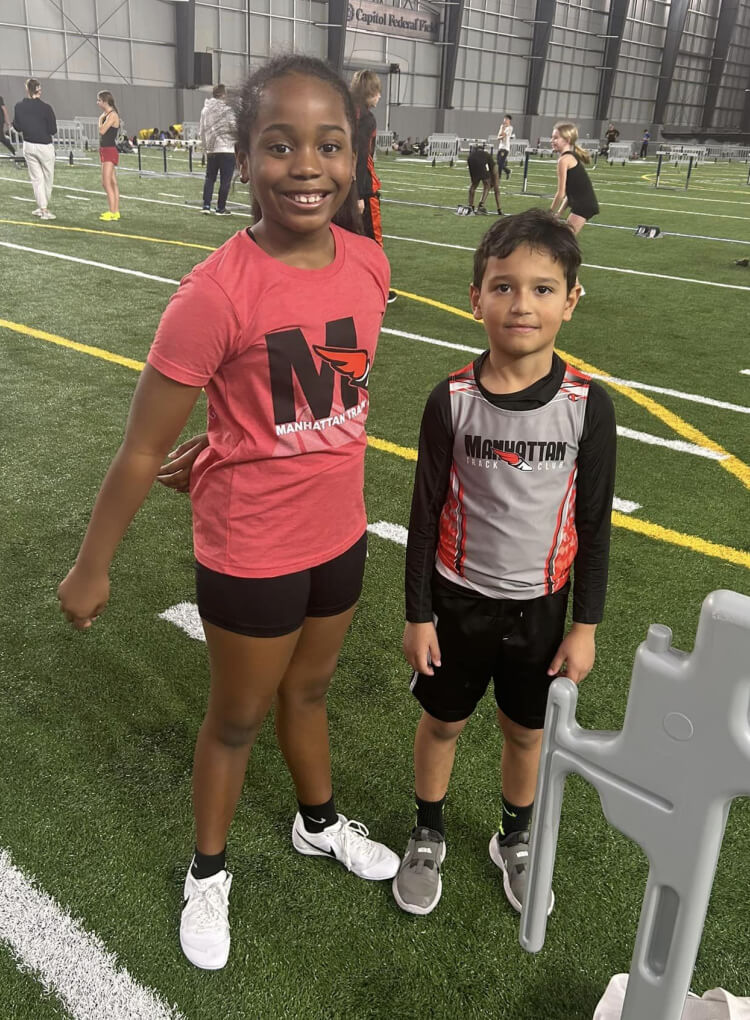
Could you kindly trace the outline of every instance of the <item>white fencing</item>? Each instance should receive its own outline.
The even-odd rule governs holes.
[[[100,140],[98,117],[76,116],[73,122],[80,127],[84,139],[88,144],[88,148],[98,148]]]
[[[460,140],[457,135],[447,134],[433,134],[428,137],[428,149],[427,156],[437,162],[445,162],[455,160],[459,154]]]
[[[393,151],[392,149],[394,138],[394,133],[391,131],[378,131],[376,134],[376,141],[375,143],[376,151],[387,152]]]
[[[86,139],[81,125],[74,120],[57,120],[57,132],[53,140],[56,147],[68,151],[76,151],[81,152],[86,150]],[[98,137],[96,144],[98,149]]]
[[[525,154],[530,144],[528,139],[519,139],[515,137],[511,139],[508,159],[506,160],[509,162],[523,162]]]
[[[607,151],[607,161],[611,164],[617,161],[624,164],[629,161],[634,149],[635,142],[631,141],[618,141],[609,143]]]

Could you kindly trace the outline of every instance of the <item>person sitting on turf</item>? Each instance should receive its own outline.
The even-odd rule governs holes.
[[[471,183],[468,195],[468,205],[472,212],[482,215],[487,215],[485,202],[491,186],[492,187],[497,205],[497,214],[501,216],[501,205],[500,201],[497,170],[492,155],[480,146],[472,146],[467,157],[467,163],[471,179]],[[475,191],[481,181],[483,188],[482,197],[475,211],[474,205]]]
[[[406,620],[403,651],[414,672],[410,688],[424,710],[413,743],[417,816],[393,889],[397,904],[410,914],[427,915],[438,904],[442,889],[440,867],[446,852],[443,810],[459,736],[492,680],[503,738],[500,824],[489,845],[490,860],[501,870],[506,898],[520,912],[526,892],[530,829],[548,689],[555,676],[565,674],[577,685],[595,664],[595,629],[602,617],[606,592],[615,462],[616,431],[612,401],[602,386],[564,361],[553,349],[561,324],[571,318],[580,294],[576,278],[582,255],[571,227],[543,210],[532,208],[494,223],[476,249],[470,297],[474,317],[483,323],[490,349],[437,386],[428,399],[422,421],[406,552]],[[564,634],[571,568],[574,572],[572,626]]]

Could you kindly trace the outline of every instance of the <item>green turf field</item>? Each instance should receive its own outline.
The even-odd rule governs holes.
[[[98,166],[58,164],[52,222],[37,222],[27,174],[0,162],[0,354],[3,370],[2,607],[4,632],[0,655],[0,851],[102,941],[134,978],[192,1020],[442,1017],[589,1020],[611,974],[628,970],[648,866],[639,849],[607,826],[594,790],[576,778],[567,783],[554,884],[557,900],[542,953],[529,957],[518,945],[518,918],[508,905],[486,848],[497,821],[499,740],[488,698],[462,737],[447,809],[448,847],[442,903],[428,918],[407,917],[393,902],[389,883],[364,883],[326,860],[302,858],[291,847],[294,793],[268,722],[253,753],[246,788],[230,838],[233,946],[228,967],[214,974],[197,971],[182,957],[177,938],[182,882],[192,849],[190,779],[193,745],[207,695],[206,647],[158,615],[193,596],[189,502],[157,488],[132,526],[116,559],[110,608],[89,634],[73,633],[59,615],[54,592],[77,550],[99,482],[120,441],[131,395],[161,313],[179,278],[232,233],[250,224],[247,196],[236,190],[233,217],[200,216],[201,177],[138,177],[134,157],[124,157],[120,173],[122,220],[105,224]],[[699,166],[687,189],[653,188],[654,162],[594,169],[601,214],[581,235],[585,297],[559,337],[560,351],[609,381],[620,429],[615,509],[607,613],[598,633],[598,663],[580,690],[578,719],[586,728],[620,728],[634,652],[652,621],[671,626],[676,647],[691,650],[702,598],[719,587],[749,593],[748,509],[750,479],[749,270],[733,263],[750,254],[750,191],[745,164]],[[386,245],[399,298],[388,310],[371,381],[367,490],[368,520],[406,527],[420,414],[431,387],[483,347],[484,331],[466,315],[472,251],[493,217],[456,217],[452,210],[466,199],[467,169],[381,157]],[[418,712],[401,652],[403,546],[372,535],[365,591],[329,697],[338,810],[367,823],[374,836],[402,852],[412,823],[411,745]],[[749,806],[739,799],[732,808],[693,982],[697,993],[718,985],[748,995]],[[0,1017],[15,1020],[75,1015],[0,943]],[[520,211],[554,190],[552,162],[533,164],[525,196],[518,167],[501,187],[505,212]],[[656,224],[668,235],[652,240],[635,237],[636,224]],[[189,428],[202,429],[200,407]]]

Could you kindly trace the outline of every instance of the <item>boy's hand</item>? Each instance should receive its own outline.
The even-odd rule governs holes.
[[[190,487],[190,476],[193,465],[199,453],[209,445],[207,435],[203,433],[184,442],[169,454],[169,461],[160,466],[157,480],[166,487],[170,487],[179,492],[188,492]]]
[[[91,573],[76,563],[58,587],[57,595],[62,613],[75,629],[82,630],[90,628],[93,622],[105,608],[109,599],[110,587],[107,571]]]
[[[547,671],[549,676],[564,675],[576,684],[580,683],[592,669],[595,659],[595,636],[596,624],[574,623],[559,647]]]
[[[411,667],[419,673],[429,676],[434,676],[433,665],[440,666],[441,662],[440,650],[435,628],[433,622],[419,623],[406,623],[403,640],[403,649],[405,656]]]

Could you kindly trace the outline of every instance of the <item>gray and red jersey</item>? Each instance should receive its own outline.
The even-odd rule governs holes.
[[[574,619],[580,622],[600,622],[606,589],[611,508],[615,465],[615,423],[611,400],[601,386],[554,355],[550,374],[519,394],[497,395],[486,391],[479,381],[484,355],[437,386],[429,399],[423,419],[407,550],[406,584],[408,621],[429,621],[433,571],[446,583],[492,598],[529,599],[557,591],[566,584],[574,564]]]
[[[575,521],[577,458],[590,379],[568,365],[558,391],[548,403],[534,411],[516,411],[494,406],[482,396],[471,364],[450,378],[450,396],[454,437],[453,460],[447,498],[441,514],[436,568],[444,578],[487,596],[497,598],[531,599],[557,591],[566,584],[577,548]]]

